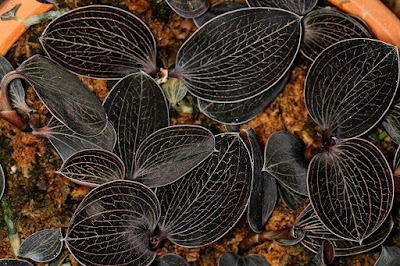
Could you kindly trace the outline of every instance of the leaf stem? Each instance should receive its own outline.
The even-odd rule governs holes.
[[[1,204],[4,216],[4,219],[6,223],[9,235],[10,243],[12,248],[15,255],[15,256],[19,256],[19,250],[21,243],[16,227],[14,221],[12,212],[5,198],[1,199]]]
[[[253,233],[255,232],[250,233],[247,237],[240,242],[239,246],[240,250],[247,250],[252,247],[252,246],[264,241],[271,240],[287,239],[290,240],[295,238],[293,231],[293,227],[290,227],[285,229],[279,230],[265,231],[261,233]]]

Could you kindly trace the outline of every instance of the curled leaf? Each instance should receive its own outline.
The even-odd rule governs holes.
[[[33,260],[37,262],[48,262],[54,260],[61,252],[63,245],[62,237],[61,228],[57,229],[47,229],[39,231],[31,235],[23,241],[20,247],[19,251],[19,255],[24,258],[28,258]]]
[[[376,146],[363,139],[349,139],[334,146],[329,151],[317,154],[310,163],[308,174],[308,186],[310,200],[314,209],[324,225],[334,234],[344,239],[361,243],[378,229],[386,219],[391,209],[394,197],[394,183],[391,169],[384,156]]]
[[[400,144],[400,97],[397,97],[386,114],[383,118],[381,122],[382,128],[386,131],[389,136],[396,144]]]
[[[272,7],[285,9],[293,12],[299,15],[304,15],[311,11],[314,8],[318,2],[318,0],[246,0],[249,6],[254,7]]]
[[[300,50],[304,56],[313,61],[324,49],[337,42],[342,40],[354,38],[373,38],[372,33],[360,22],[351,16],[336,10],[323,8],[312,11],[303,18],[304,34]]]
[[[257,254],[251,254],[244,256],[240,256],[235,253],[231,252],[227,252],[223,254],[219,258],[218,262],[218,266],[233,266],[231,265],[240,266],[269,266],[270,264],[261,256]]]
[[[73,131],[84,136],[95,136],[100,134],[105,128],[107,124],[107,118],[104,110],[100,102],[93,92],[92,92],[74,75],[59,65],[45,57],[39,55],[35,55],[22,63],[16,71],[33,86],[34,90],[52,114],[65,125]]]
[[[307,201],[308,197],[296,193],[291,189],[290,189],[286,186],[279,183],[278,184],[278,188],[280,197],[285,205],[290,209],[294,211],[298,210],[300,206],[301,206]]]
[[[48,55],[54,60],[71,71],[80,75],[94,78],[111,79],[119,79],[129,74],[142,70],[148,73],[153,73],[157,71],[156,62],[156,42],[151,32],[144,22],[132,14],[119,8],[103,5],[92,5],[84,7],[77,8],[59,17],[50,23],[42,34],[40,38],[43,47]]]
[[[301,28],[300,17],[288,11],[264,8],[245,8],[226,13],[211,20],[195,32],[181,47],[177,54],[176,67],[170,75],[180,78],[184,83],[189,91],[200,99],[211,102],[230,103],[243,101],[261,94],[275,85],[288,70],[298,51],[300,43]]]
[[[322,244],[316,255],[314,257],[310,264],[310,266],[325,266],[330,265],[333,261],[335,254],[334,248],[332,243],[328,240],[323,240]]]
[[[113,180],[123,179],[125,175],[125,168],[121,159],[111,152],[104,150],[95,150],[87,150],[79,151],[70,156],[63,164],[58,172],[77,184],[90,186],[91,188]]]
[[[307,195],[307,180],[306,182],[307,175],[308,163],[303,156],[304,152],[304,143],[296,137],[288,132],[282,132],[284,131],[272,134],[267,141],[264,153],[264,168],[263,170],[268,172],[274,176],[284,185],[301,195]]]
[[[163,128],[155,132],[141,142],[136,154],[135,161],[135,170],[133,179],[142,183],[150,187],[157,187],[169,184],[179,179],[203,161],[212,154],[215,148],[215,141],[212,132],[203,127],[188,125],[180,125]]]
[[[142,72],[129,75],[119,81],[112,89],[109,93],[103,104],[108,116],[109,120],[113,125],[116,130],[118,138],[114,151],[122,160],[126,168],[126,177],[131,180],[134,176],[135,154],[141,142],[152,133],[161,128],[169,126],[169,111],[166,99],[159,85],[149,76]]]
[[[238,134],[226,133],[216,136],[216,151],[198,166],[182,178],[169,185],[157,188],[157,195],[161,204],[161,216],[159,224],[160,231],[166,233],[166,237],[174,243],[186,247],[197,247],[206,245],[217,240],[226,234],[237,222],[245,211],[250,194],[253,172],[253,168],[249,152]]]
[[[263,154],[259,145],[255,134],[253,130],[249,128],[246,132],[250,143],[250,147],[254,169],[254,173],[253,184],[247,211],[247,215],[250,228],[256,233],[260,233],[265,230],[265,225],[271,215],[276,203],[278,190],[275,177],[268,173],[269,172],[262,171],[263,165]]]
[[[379,258],[374,265],[375,266],[397,266],[400,260],[400,248],[397,247],[387,246],[388,247],[382,246],[382,250],[381,254]]]
[[[156,253],[149,248],[149,236],[153,233],[160,215],[160,209],[158,200],[152,191],[144,185],[131,181],[121,180],[119,181],[113,181],[102,185],[90,191],[78,207],[71,219],[68,229],[67,235],[65,239],[69,250],[78,261],[85,265],[116,265],[120,264],[143,265],[148,265],[155,259]]]
[[[43,136],[48,138],[52,145],[54,146],[62,160],[65,161],[69,157],[76,152],[83,150],[90,149],[102,149],[112,151],[115,145],[116,141],[116,133],[112,125],[108,122],[106,127],[104,131],[99,135],[92,137],[83,136],[73,132],[68,128],[56,119],[52,118],[50,121],[48,126],[49,132],[44,134]],[[42,136],[42,132],[32,132],[36,135]]]
[[[326,131],[336,138],[343,139],[358,136],[371,129],[382,117],[388,109],[396,93],[399,79],[399,59],[397,47],[373,39],[352,39],[338,42],[323,51],[315,60],[308,73],[305,84],[305,103],[311,117]]]
[[[208,0],[166,0],[166,1],[171,8],[177,13],[181,16],[185,18],[194,18],[200,16],[205,12],[206,12],[209,6],[209,4]]]
[[[2,197],[3,197],[6,185],[6,181],[4,171],[2,166],[0,164],[0,201]]]

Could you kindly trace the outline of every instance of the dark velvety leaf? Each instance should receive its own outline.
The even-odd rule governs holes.
[[[156,253],[149,248],[149,237],[153,232],[159,219],[160,213],[160,208],[158,200],[152,191],[147,187],[139,183],[131,181],[121,180],[119,181],[113,181],[102,185],[90,191],[78,207],[70,221],[66,238],[67,246],[69,250],[79,262],[85,265],[148,265],[155,259]]]
[[[103,184],[107,182],[124,178],[125,174],[125,168],[123,163],[119,157],[109,151],[103,150],[92,150],[84,150],[73,154],[65,161],[58,172],[77,184],[93,187]]]
[[[299,207],[305,203],[308,197],[295,193],[295,192],[287,187],[287,186],[279,184],[278,187],[280,196],[285,205],[290,209],[294,211],[296,211]]]
[[[326,227],[333,233],[345,239],[360,242],[367,238],[382,225],[389,214],[394,199],[394,182],[391,169],[384,156],[376,146],[364,139],[349,139],[334,146],[329,151],[317,154],[310,163],[308,175],[308,184],[310,200],[317,214]]]
[[[399,265],[400,257],[400,248],[391,246],[386,246],[388,247],[382,246],[382,250],[381,254],[379,258],[374,265],[375,266],[397,266]]]
[[[278,94],[282,92],[289,78],[289,75],[285,75],[285,77],[280,81],[268,90],[260,95],[254,97],[244,101],[232,103],[214,103],[199,99],[198,100],[198,104],[200,111],[209,117],[218,122],[226,124],[241,124],[245,123],[249,121],[255,117],[261,112],[276,98]]]
[[[104,5],[91,5],[85,7],[77,8],[61,16],[49,24],[41,36],[40,40],[47,54],[53,59],[71,71],[80,75],[94,78],[111,79],[120,79],[128,74],[137,72],[142,70],[148,73],[153,73],[157,71],[156,62],[156,43],[152,34],[148,27],[137,17],[130,13],[118,8]]]
[[[51,143],[55,148],[63,161],[64,161],[69,157],[76,152],[87,149],[102,149],[112,151],[115,145],[116,141],[116,133],[111,123],[107,123],[106,129],[99,135],[92,137],[83,136],[73,132],[60,122],[52,117],[48,126],[49,128],[49,134],[38,132],[32,132],[36,135],[47,137]]]
[[[109,120],[113,125],[117,132],[117,144],[115,147],[114,152],[121,158],[125,165],[126,169],[126,178],[131,179],[134,175],[135,154],[141,142],[152,133],[161,128],[169,126],[169,111],[167,102],[161,88],[151,77],[144,73],[137,73],[125,77],[116,84],[110,92],[104,102],[104,107],[107,113]]]
[[[45,57],[39,55],[35,55],[22,63],[16,71],[22,75],[32,86],[39,97],[53,115],[70,129],[79,134],[86,136],[92,136],[99,135],[105,129],[107,122],[106,114],[100,102],[93,92],[92,92],[74,75],[59,65]]]
[[[247,7],[247,5],[241,3],[233,2],[221,2],[213,5],[202,15],[193,19],[193,20],[197,27],[200,27],[208,21],[219,15],[238,9]]]
[[[179,125],[163,128],[155,132],[145,139],[140,145],[135,158],[135,170],[133,179],[150,187],[157,187],[169,184],[179,179],[212,154],[215,148],[215,141],[212,132],[203,127],[191,125]]]
[[[190,247],[204,246],[217,240],[227,233],[237,222],[245,211],[250,194],[253,172],[253,168],[249,152],[238,134],[230,133],[216,135],[216,151],[198,166],[181,179],[169,185],[157,189],[157,195],[160,201],[162,213],[159,224],[160,231],[165,233],[172,242],[181,246]]]
[[[20,247],[19,251],[19,255],[24,258],[28,258],[33,260],[37,262],[48,262],[54,260],[61,252],[63,245],[61,228],[57,229],[48,229],[39,231],[31,235],[23,241]]]
[[[308,161],[304,160],[304,146],[303,142],[293,135],[288,132],[282,132],[284,131],[272,134],[267,141],[264,153],[264,168],[263,170],[268,172],[275,176],[281,183],[294,191],[302,195],[308,195],[306,178],[307,178]]]
[[[396,144],[400,144],[400,97],[397,97],[397,98],[390,107],[389,111],[388,111],[384,117],[381,122],[382,128],[386,131],[389,136]]]
[[[337,42],[342,40],[354,38],[372,38],[374,37],[367,28],[353,17],[336,10],[323,8],[315,10],[306,15],[303,19],[304,34],[300,50],[304,56],[313,61],[324,49]]]
[[[315,60],[308,73],[305,85],[305,103],[311,117],[325,130],[330,132],[332,136],[342,139],[358,136],[365,133],[378,122],[388,109],[396,92],[398,83],[399,69],[398,51],[396,47],[377,40],[365,39],[353,39],[339,42],[325,50]]]
[[[200,16],[205,12],[206,12],[209,6],[209,4],[208,0],[166,0],[166,1],[171,8],[177,13],[181,16],[185,18],[194,18]]]
[[[254,7],[272,7],[285,9],[293,12],[300,15],[304,15],[311,11],[316,5],[318,2],[318,0],[246,0],[249,6]]]
[[[265,229],[265,225],[271,215],[276,203],[278,190],[275,177],[268,173],[269,172],[262,171],[263,165],[263,153],[258,143],[257,138],[253,130],[250,129],[246,131],[249,140],[254,168],[254,173],[253,184],[248,207],[247,212],[248,220],[250,228],[257,233],[262,233]]]
[[[3,196],[5,190],[6,184],[5,174],[4,173],[3,168],[0,164],[0,201]]]
[[[382,244],[386,239],[390,233],[393,227],[392,217],[390,216],[386,219],[382,226],[369,237],[363,241],[361,245],[357,242],[345,240],[334,235],[324,226],[318,218],[310,203],[303,211],[295,223],[295,226],[306,232],[305,236],[301,243],[310,250],[315,253],[319,250],[323,240],[329,240],[333,244],[335,251],[335,256],[348,256],[366,252]]]
[[[266,91],[279,81],[292,63],[298,51],[301,32],[300,17],[292,13],[282,10],[263,8],[246,8],[226,13],[208,22],[194,33],[181,47],[177,55],[176,67],[170,74],[181,79],[191,93],[203,100],[222,103],[243,101],[249,99]]]
[[[312,260],[310,264],[310,266],[325,266],[330,265],[333,261],[335,254],[334,248],[332,243],[328,240],[323,240],[321,245],[317,253]]]
[[[264,258],[257,254],[251,254],[244,256],[240,256],[235,253],[231,252],[226,252],[220,256],[218,263],[218,266],[268,266],[270,265]]]
[[[16,108],[20,110],[25,113],[29,113],[33,111],[34,110],[29,107],[28,107],[25,101],[25,90],[21,82],[22,81],[18,79],[14,79],[10,84],[8,89],[9,95],[13,108]],[[0,82],[4,75],[9,72],[14,70],[10,63],[2,56],[0,54]]]
[[[54,4],[54,0],[35,0],[41,3],[48,4]]]
[[[182,257],[178,255],[174,254],[167,254],[160,257],[159,260],[156,261],[151,264],[153,266],[190,266],[190,264]]]
[[[0,265],[7,266],[35,266],[30,262],[25,260],[19,259],[0,259]]]

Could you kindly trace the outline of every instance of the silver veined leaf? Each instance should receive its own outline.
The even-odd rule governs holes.
[[[123,179],[125,175],[125,168],[123,163],[119,157],[109,151],[92,149],[88,150],[79,151],[70,156],[63,164],[58,172],[77,184],[93,187],[115,180]]]
[[[395,171],[400,165],[400,145],[396,150],[394,159],[393,160],[393,171]]]
[[[59,65],[47,58],[39,55],[35,55],[22,63],[15,71],[19,74],[31,84],[38,96],[43,102],[52,114],[65,125],[73,131],[84,136],[95,136],[100,134],[105,128],[107,124],[107,118],[104,110],[100,102],[93,92],[92,92],[74,75]]]
[[[50,23],[42,34],[40,40],[47,54],[54,60],[66,68],[75,73],[80,75],[94,78],[111,79],[119,79],[129,74],[142,70],[148,73],[153,73],[157,71],[156,60],[156,42],[150,30],[145,23],[131,13],[118,8],[104,5],[92,5],[84,7],[77,8],[59,17]]]
[[[276,132],[269,137],[265,146],[264,155],[264,166],[263,171],[267,171],[280,181],[280,183],[292,190],[301,195],[307,195],[307,176],[308,162],[304,157],[304,143],[296,137],[288,132],[281,131],[283,132]]]
[[[92,137],[83,136],[73,132],[60,122],[56,119],[52,118],[49,123],[48,127],[49,133],[33,132],[33,134],[41,136],[48,138],[51,143],[55,148],[60,157],[64,161],[69,157],[76,152],[83,150],[90,149],[102,149],[112,151],[115,145],[116,141],[116,133],[112,125],[108,122],[106,127],[104,131],[99,135]]]
[[[320,248],[317,253],[312,260],[310,264],[310,266],[326,266],[331,264],[332,263],[335,256],[335,251],[332,243],[328,240],[323,240]]]
[[[202,14],[206,12],[209,6],[209,4],[208,0],[166,0],[166,3],[177,13],[182,17],[187,18],[193,18],[201,16]]]
[[[24,258],[28,258],[33,260],[37,262],[48,262],[54,260],[61,252],[63,245],[63,237],[61,232],[61,228],[57,229],[47,229],[39,231],[31,235],[23,241],[20,247],[19,251],[19,255]]]
[[[300,17],[293,13],[284,10],[264,8],[245,8],[226,13],[215,18],[205,24],[192,35],[179,49],[176,59],[176,68],[171,71],[171,76],[177,77],[183,81],[189,92],[201,99],[209,102],[230,103],[244,101],[265,92],[278,82],[288,70],[296,56],[300,45],[301,26]]]
[[[280,197],[285,205],[290,209],[294,211],[295,211],[307,201],[308,197],[295,193],[294,191],[290,189],[286,186],[279,183],[278,188]]]
[[[324,50],[315,60],[308,73],[305,84],[305,103],[311,118],[319,124],[330,135],[340,139],[344,139],[358,136],[370,130],[382,117],[388,109],[396,93],[399,79],[399,59],[397,47],[385,43],[377,40],[367,39],[351,39],[338,42]]]
[[[152,133],[161,128],[169,126],[169,110],[167,101],[159,85],[149,76],[142,72],[129,75],[120,80],[112,89],[109,93],[103,104],[109,120],[113,125],[117,133],[117,143],[114,149],[114,153],[122,159],[126,168],[126,179],[132,179],[134,175],[135,154],[141,142]]]
[[[27,114],[28,114],[33,111],[26,103],[25,100],[25,90],[20,80],[18,79],[14,79],[10,84],[8,90],[11,103],[14,108],[18,109]],[[0,54],[0,81],[7,73],[12,71],[14,70],[10,63],[2,56]]]
[[[304,34],[300,50],[303,55],[312,61],[326,48],[335,43],[342,40],[354,38],[372,38],[374,37],[365,25],[361,23],[353,17],[337,10],[322,8],[313,11],[307,14],[303,19]]]
[[[217,103],[209,102],[204,100],[198,99],[198,105],[201,112],[212,119],[220,123],[235,125],[245,123],[249,121],[255,117],[267,107],[283,90],[289,79],[288,73],[284,78],[268,90],[260,95],[254,97],[244,101],[232,103]]]
[[[381,124],[383,128],[387,133],[392,140],[397,144],[400,144],[400,98],[397,98],[390,107],[388,111],[381,121]]]
[[[311,11],[316,5],[318,2],[318,0],[246,0],[249,6],[254,7],[272,7],[285,9],[293,12],[299,15],[304,15]]]
[[[177,125],[163,128],[155,132],[142,141],[136,153],[134,173],[132,179],[142,183],[150,187],[157,187],[166,185],[176,181],[202,162],[214,152],[215,146],[215,140],[211,131],[203,127],[192,125]]]
[[[244,256],[240,256],[233,252],[226,252],[221,255],[218,261],[218,266],[234,266],[232,265],[239,266],[267,266],[271,265],[265,260],[265,258],[257,254],[251,254]]]
[[[153,234],[160,216],[160,208],[159,203],[154,193],[147,187],[137,182],[124,180],[119,180],[106,183],[91,190],[78,207],[71,219],[65,240],[68,248],[71,253],[81,264],[88,265],[149,265],[155,258],[157,253],[149,249],[149,236]]]
[[[2,165],[0,165],[0,201],[2,197],[3,197],[6,185],[6,181],[4,171]]]
[[[193,19],[193,20],[197,27],[201,27],[203,25],[208,21],[219,15],[238,9],[242,8],[246,8],[247,6],[246,4],[235,2],[220,2],[213,5],[202,15]]]
[[[262,233],[265,229],[265,225],[270,217],[277,201],[278,191],[277,184],[274,176],[262,170],[263,166],[263,153],[257,141],[257,137],[252,129],[246,130],[247,136],[250,144],[250,148],[254,169],[253,185],[247,210],[247,215],[250,228],[257,233]]]
[[[25,260],[19,259],[0,259],[0,265],[7,266],[35,266],[30,262]]]
[[[198,166],[182,178],[169,185],[157,188],[157,195],[161,204],[161,216],[159,224],[160,231],[165,233],[167,238],[174,243],[186,247],[200,247],[211,243],[221,238],[236,224],[246,209],[251,189],[253,173],[253,168],[249,152],[239,134],[229,133],[216,135],[216,151]]]
[[[178,255],[174,254],[168,254],[161,256],[158,260],[152,263],[151,266],[190,266],[190,264],[182,257]]]
[[[380,228],[376,231],[368,238],[363,241],[362,244],[352,241],[348,241],[338,237],[331,233],[321,222],[310,204],[303,210],[294,225],[294,226],[301,230],[305,231],[305,235],[301,243],[303,245],[314,253],[317,253],[324,239],[329,241],[333,244],[335,251],[335,256],[346,256],[358,254],[366,252],[381,245],[387,238],[392,230],[394,224],[391,216],[388,217]]]
[[[395,266],[399,265],[400,257],[400,248],[398,247],[390,246],[384,247],[386,246],[382,246],[382,251],[380,256],[374,265],[375,266]]]
[[[315,155],[309,165],[308,182],[309,198],[316,213],[326,227],[334,234],[344,239],[361,243],[378,229],[386,219],[390,212],[394,197],[394,182],[392,172],[389,165],[384,156],[378,148],[366,140],[353,138],[342,142],[332,147],[327,151]]]

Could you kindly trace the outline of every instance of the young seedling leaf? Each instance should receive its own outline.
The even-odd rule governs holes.
[[[214,18],[219,15],[238,9],[247,7],[247,5],[241,3],[233,2],[221,2],[213,5],[202,15],[193,19],[193,20],[197,27],[201,27],[203,25],[208,21]]]
[[[176,126],[172,126],[160,129],[149,136],[141,143],[136,153],[135,162],[135,170],[133,179],[150,187],[157,187],[169,184],[179,179],[203,161],[212,154],[215,148],[215,141],[212,132],[203,127],[191,125],[180,125]]]
[[[169,111],[166,99],[159,85],[149,76],[142,72],[133,74],[127,76],[118,82],[109,93],[103,104],[108,116],[109,120],[113,125],[116,130],[118,138],[114,151],[122,160],[126,168],[126,177],[131,180],[134,175],[135,154],[141,142],[152,133],[161,128],[169,126]]]
[[[293,12],[297,14],[302,16],[306,14],[312,10],[316,5],[318,2],[318,0],[246,0],[249,6],[252,7],[272,7],[285,9]]]
[[[125,175],[125,168],[123,163],[119,157],[109,151],[103,150],[96,150],[92,149],[88,150],[79,151],[70,156],[63,164],[58,172],[77,184],[95,187],[110,181],[123,179]]]
[[[78,207],[70,221],[66,238],[67,247],[73,256],[81,263],[85,265],[148,265],[155,259],[156,253],[149,248],[149,237],[153,232],[159,219],[160,213],[160,208],[159,203],[155,195],[148,187],[136,182],[124,180],[110,182],[102,185],[90,191]]]
[[[394,182],[391,169],[384,156],[378,148],[366,140],[353,138],[342,142],[332,147],[329,151],[317,154],[310,163],[308,174],[308,187],[310,200],[314,209],[324,225],[334,234],[348,240],[362,242],[378,229],[386,219],[391,209],[394,196]]]
[[[284,131],[272,134],[267,141],[264,153],[264,170],[270,173],[274,176],[284,185],[301,195],[307,195],[307,184],[306,180],[307,176],[308,162],[304,158],[304,143],[296,137],[288,132],[282,132]]]
[[[182,17],[187,18],[193,18],[198,17],[205,13],[209,7],[209,3],[208,0],[166,0],[166,3],[177,13]]]
[[[400,258],[400,248],[392,246],[386,246],[388,247],[382,246],[382,250],[381,254],[379,258],[374,265],[375,266],[396,266],[399,264]]]
[[[305,84],[305,103],[311,117],[326,131],[336,138],[344,139],[361,135],[373,127],[382,117],[389,108],[397,89],[399,77],[399,66],[398,51],[396,47],[377,40],[365,39],[352,39],[338,42],[323,51],[315,60],[308,73]]]
[[[20,247],[19,251],[19,255],[24,258],[28,258],[33,260],[37,262],[48,262],[54,260],[61,252],[63,245],[61,228],[57,229],[47,229],[39,231],[31,235],[23,241]]]
[[[295,193],[292,189],[290,189],[286,186],[279,183],[278,186],[279,193],[280,197],[285,205],[290,209],[294,211],[298,210],[299,207],[303,205],[306,201],[308,197]]]
[[[80,75],[94,78],[111,79],[119,79],[129,74],[142,70],[148,73],[154,73],[157,71],[156,62],[156,42],[150,30],[139,18],[128,12],[118,8],[104,5],[92,5],[84,7],[78,8],[64,14],[50,23],[45,30],[40,38],[40,40],[46,52],[51,58],[71,71]]]
[[[249,225],[252,231],[259,233],[263,232],[265,229],[265,225],[271,215],[276,203],[278,190],[275,177],[268,172],[262,171],[263,165],[263,154],[257,140],[254,130],[250,129],[246,131],[250,144],[250,148],[254,169],[254,173],[253,184],[248,207],[247,214]]]
[[[227,252],[223,254],[219,258],[218,262],[218,266],[233,266],[231,265],[240,266],[268,266],[270,265],[264,258],[257,254],[251,254],[244,256],[240,256],[233,252]]]
[[[160,201],[162,213],[159,224],[160,231],[165,233],[167,238],[177,245],[188,247],[200,247],[211,243],[217,240],[227,233],[237,222],[245,211],[250,194],[253,172],[253,168],[249,152],[238,134],[226,133],[216,136],[216,151],[198,166],[181,179],[167,186],[157,188],[157,195]]]
[[[368,238],[363,241],[362,244],[352,241],[348,241],[338,237],[331,233],[321,222],[310,204],[303,210],[294,225],[301,230],[305,231],[305,236],[301,243],[310,250],[315,253],[319,250],[323,240],[329,240],[333,244],[335,251],[335,256],[346,256],[358,254],[366,252],[382,244],[390,234],[394,224],[391,216],[388,217],[380,228],[376,231]]]
[[[0,201],[2,197],[3,197],[5,189],[6,183],[6,181],[4,171],[2,166],[0,164]]]
[[[116,138],[116,133],[111,123],[108,122],[106,127],[104,131],[99,135],[92,137],[83,136],[73,132],[68,128],[56,119],[52,118],[50,121],[48,126],[49,130],[48,134],[40,132],[32,132],[36,135],[47,137],[51,143],[55,148],[63,161],[64,161],[69,157],[76,152],[83,150],[90,149],[102,149],[112,151],[115,145],[117,137]]]
[[[100,102],[93,92],[92,92],[74,75],[59,65],[45,57],[39,55],[35,55],[22,63],[16,71],[18,73],[31,84],[39,97],[54,116],[74,132],[86,136],[94,136],[98,135],[105,129],[107,122],[107,118],[104,110]]]
[[[351,16],[336,10],[323,8],[315,10],[307,14],[303,19],[304,34],[300,50],[304,56],[312,61],[326,48],[335,43],[342,40],[354,38],[373,38],[373,36],[367,28],[357,20]]]
[[[152,263],[151,266],[190,266],[190,264],[182,257],[178,255],[174,254],[168,254],[161,256],[158,260]]]
[[[181,47],[177,54],[176,67],[170,74],[182,80],[190,92],[199,98],[211,102],[228,103],[244,101],[265,92],[280,80],[294,60],[299,48],[301,29],[300,17],[290,12],[284,10],[263,8],[246,8],[229,12],[215,18],[208,22],[195,32]]]
[[[325,266],[330,265],[333,261],[335,254],[335,252],[333,244],[328,240],[324,240],[323,239],[322,244],[317,253],[314,257],[310,264],[310,266]]]
[[[244,101],[232,103],[221,103],[209,102],[204,100],[198,99],[198,104],[200,111],[209,117],[218,122],[226,124],[233,124],[233,125],[246,123],[255,117],[261,112],[276,98],[278,94],[282,92],[289,78],[289,75],[285,75],[285,77],[280,81],[268,90],[260,95],[254,97]]]
[[[390,107],[390,108],[386,114],[383,118],[381,122],[381,124],[383,128],[389,136],[396,144],[400,144],[400,97],[395,97],[397,98]]]
[[[0,259],[0,265],[9,266],[35,266],[30,262],[25,260],[19,259]]]

